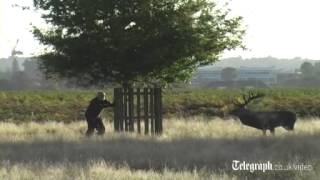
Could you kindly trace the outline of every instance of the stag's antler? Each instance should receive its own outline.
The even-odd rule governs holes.
[[[236,106],[243,106],[243,103],[239,102],[238,99],[234,99],[236,100],[232,100],[232,104],[234,104]]]
[[[252,100],[260,98],[265,96],[266,95],[260,92],[254,92],[250,91],[249,90],[248,95],[244,94],[242,96],[243,103],[241,103],[238,101],[233,101],[233,104],[237,106],[245,106],[251,102]]]

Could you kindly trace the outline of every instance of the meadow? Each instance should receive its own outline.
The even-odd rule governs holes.
[[[294,132],[288,132],[281,128],[277,128],[275,138],[268,133],[267,137],[262,136],[262,132],[249,127],[244,126],[238,121],[230,119],[225,120],[200,116],[185,118],[170,118],[164,120],[164,134],[157,136],[146,136],[133,133],[114,133],[109,119],[105,120],[107,127],[107,133],[103,136],[85,137],[86,123],[82,121],[68,123],[58,122],[24,122],[20,123],[0,122],[0,179],[37,179],[41,180],[52,179],[125,179],[318,179],[320,172],[320,119],[297,120]],[[233,160],[237,160],[249,162],[265,162],[269,161],[274,164],[289,165],[305,164],[312,166],[311,170],[256,171],[252,172],[246,171],[234,171],[231,166]]]
[[[19,123],[21,122],[34,121],[38,122],[47,121],[71,122],[84,119],[84,112],[89,102],[95,95],[96,91],[18,91],[4,92],[0,92],[0,121],[6,121]],[[239,97],[247,91],[239,90],[217,90],[213,89],[203,90],[177,90],[163,89],[163,115],[167,118],[180,117],[199,116],[214,117],[216,116],[223,117],[227,112],[232,100]],[[313,117],[320,117],[320,89],[264,89],[259,91],[264,93],[265,97],[259,101],[255,101],[250,104],[249,108],[255,110],[289,110],[296,113],[300,117],[306,118]],[[113,115],[112,109],[105,109],[104,116],[111,120]],[[113,101],[113,92],[108,89],[108,100]],[[217,105],[224,105],[224,108],[216,108]]]

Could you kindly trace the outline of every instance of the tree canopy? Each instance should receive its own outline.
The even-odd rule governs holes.
[[[195,69],[200,66],[210,64],[218,60],[220,54],[227,49],[233,49],[241,46],[244,29],[241,25],[241,17],[230,17],[230,10],[220,7],[211,1],[205,0],[97,0],[34,0],[34,7],[42,12],[42,17],[48,24],[50,28],[42,29],[34,26],[33,34],[43,44],[48,46],[48,50],[40,56],[40,65],[43,71],[49,76],[69,77],[76,78],[83,82],[94,84],[112,82],[120,83],[137,81],[148,82],[162,81],[168,83],[187,80]]]
[[[312,63],[308,62],[303,62],[300,67],[301,75],[302,78],[310,78],[314,77],[315,73],[315,69]]]

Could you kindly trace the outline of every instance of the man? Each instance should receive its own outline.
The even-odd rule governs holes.
[[[103,108],[109,107],[113,107],[115,105],[114,104],[109,102],[106,100],[106,96],[104,92],[98,92],[96,97],[90,101],[90,103],[88,107],[87,108],[85,115],[88,125],[88,129],[86,133],[87,136],[91,136],[94,132],[95,128],[98,132],[98,135],[102,135],[105,133],[105,129],[104,125],[100,116],[100,112],[101,112]]]

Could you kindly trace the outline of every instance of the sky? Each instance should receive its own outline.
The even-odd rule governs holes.
[[[231,51],[225,51],[222,57],[231,57],[240,56],[244,58],[261,57],[273,56],[279,58],[293,58],[297,57],[320,60],[320,25],[319,21],[320,13],[319,9],[320,5],[320,0],[228,0],[218,0],[222,4],[229,2],[229,7],[233,15],[243,16],[244,25],[247,27],[247,32],[244,38],[244,45],[248,48],[245,51],[240,49]],[[22,11],[18,8],[13,8],[11,5],[17,2],[22,5],[32,5],[32,0],[0,0],[0,58],[5,58],[9,56],[18,38],[19,40],[16,50],[23,51],[24,56],[30,56],[41,53],[42,46],[33,38],[31,31],[31,24],[40,26],[44,23],[39,14],[33,11]]]

